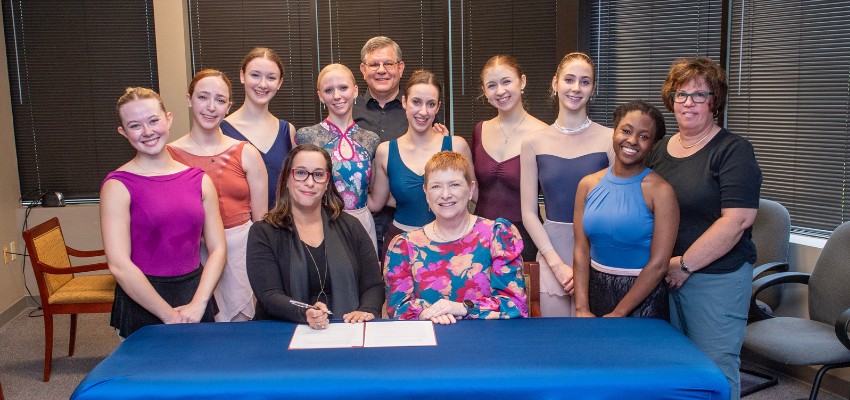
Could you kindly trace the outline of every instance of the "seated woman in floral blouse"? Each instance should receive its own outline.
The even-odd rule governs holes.
[[[388,295],[388,317],[409,320],[430,320],[435,323],[451,324],[462,318],[499,319],[527,317],[526,294],[521,271],[523,242],[516,228],[508,221],[500,218],[494,221],[472,215],[468,211],[467,204],[471,199],[475,184],[468,160],[460,153],[445,151],[433,155],[424,168],[424,188],[429,208],[434,212],[436,220],[417,230],[396,236],[389,245],[384,266]]]

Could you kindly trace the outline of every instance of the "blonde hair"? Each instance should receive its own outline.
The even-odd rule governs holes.
[[[120,110],[123,106],[133,101],[141,100],[152,99],[157,101],[163,113],[167,113],[166,108],[159,94],[155,91],[151,89],[142,87],[127,87],[116,103],[116,108],[115,108],[118,119],[119,125],[123,127],[123,121],[121,117]]]
[[[317,82],[317,90],[321,90],[320,84],[323,79],[325,75],[332,71],[336,70],[341,71],[351,80],[352,86],[357,84],[356,83],[354,76],[352,72],[349,68],[342,64],[334,63],[335,64],[330,64],[323,68],[318,75]]]

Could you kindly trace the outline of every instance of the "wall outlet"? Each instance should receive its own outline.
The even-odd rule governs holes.
[[[9,243],[9,248],[11,259],[11,261],[15,261],[17,257],[16,251],[17,251],[16,247],[16,243],[13,241]]]

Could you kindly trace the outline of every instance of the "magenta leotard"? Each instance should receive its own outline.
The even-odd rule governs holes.
[[[200,266],[200,242],[205,216],[202,200],[202,180],[205,172],[196,168],[189,168],[177,173],[159,176],[143,176],[123,171],[114,171],[108,174],[103,182],[114,179],[122,183],[127,189],[131,198],[130,207],[131,260],[145,275],[156,276],[176,276],[186,274],[195,270]]]

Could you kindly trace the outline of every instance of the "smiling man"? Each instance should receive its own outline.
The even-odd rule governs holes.
[[[399,89],[399,84],[404,71],[404,62],[402,58],[401,50],[396,42],[386,36],[377,36],[368,40],[361,50],[361,59],[360,70],[368,87],[364,94],[355,103],[353,113],[355,121],[360,127],[377,133],[383,142],[396,139],[406,132],[408,124],[401,100],[402,95]]]

